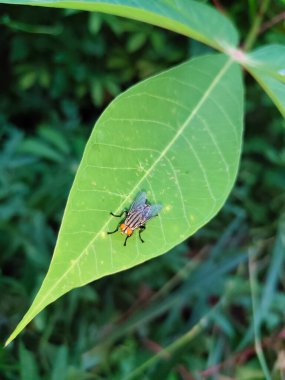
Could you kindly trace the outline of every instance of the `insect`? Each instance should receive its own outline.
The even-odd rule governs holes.
[[[124,210],[120,215],[116,215],[111,212],[110,214],[115,217],[120,217],[125,216],[123,220],[120,222],[115,230],[107,233],[112,234],[116,232],[120,229],[121,233],[127,235],[125,239],[124,245],[125,247],[128,239],[132,234],[134,230],[138,228],[139,230],[139,237],[142,243],[145,243],[140,234],[146,229],[145,223],[153,217],[157,216],[163,205],[157,204],[152,205],[147,201],[145,192],[142,192],[137,195],[129,210]]]

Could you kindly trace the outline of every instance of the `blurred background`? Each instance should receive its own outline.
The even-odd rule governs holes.
[[[105,278],[69,293],[51,305],[35,318],[20,336],[4,350],[2,345],[31,303],[47,271],[67,197],[86,142],[97,118],[114,97],[134,83],[190,58],[211,51],[208,47],[173,33],[146,24],[102,14],[44,8],[0,5],[1,76],[0,81],[0,311],[0,379],[10,380],[19,379],[23,380],[124,379],[128,378],[165,380],[222,379],[265,379],[267,370],[272,379],[285,379],[285,293],[284,261],[285,257],[285,121],[258,85],[246,73],[246,125],[243,152],[238,179],[229,199],[217,217],[187,241],[163,256],[127,271]],[[285,43],[284,1],[274,1],[266,15],[257,44]],[[236,24],[243,38],[255,19],[258,9],[258,0],[234,2],[213,2],[213,6],[226,13]],[[255,352],[256,343],[262,348],[259,360]],[[160,355],[161,349],[170,347],[170,352]],[[280,22],[274,21],[279,14]]]

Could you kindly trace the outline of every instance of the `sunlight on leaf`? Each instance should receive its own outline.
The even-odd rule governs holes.
[[[73,288],[81,286],[101,277],[129,268],[166,252],[191,235],[213,217],[223,205],[233,185],[237,172],[241,148],[243,104],[243,89],[239,65],[223,55],[211,55],[192,60],[147,80],[133,87],[114,100],[98,120],[88,142],[69,197],[54,254],[48,273],[34,302],[8,341],[9,342],[46,306]],[[145,244],[139,241],[136,231],[124,248],[124,238],[121,234],[107,235],[106,232],[114,229],[118,221],[110,215],[110,211],[117,213],[129,206],[137,194],[142,190],[146,191],[150,202],[163,204],[163,208],[158,217],[150,221],[144,234]]]

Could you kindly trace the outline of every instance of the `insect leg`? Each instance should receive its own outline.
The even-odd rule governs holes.
[[[147,226],[143,225],[139,227],[139,237],[142,243],[144,243],[144,241],[141,236],[141,233],[147,228],[145,227]]]
[[[121,214],[117,215],[112,213],[111,211],[110,214],[115,217],[122,217],[122,215],[127,213],[126,209],[125,211],[124,209]]]
[[[113,231],[109,232],[106,233],[108,234],[112,234],[118,231],[121,224],[122,224],[124,220],[125,219],[121,220],[118,224],[117,228]]]
[[[127,235],[124,243],[124,246],[126,246],[127,239],[131,236],[128,235],[128,237]]]
[[[112,234],[118,231],[119,227],[119,224],[116,229],[114,231],[108,232],[106,233],[108,234]]]

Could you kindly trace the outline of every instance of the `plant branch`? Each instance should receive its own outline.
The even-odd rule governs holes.
[[[264,32],[268,29],[275,25],[276,24],[284,20],[285,20],[285,12],[283,12],[277,15],[267,22],[266,22],[260,27],[259,34],[263,33]]]
[[[262,370],[266,380],[270,380],[271,378],[267,364],[265,358],[261,342],[260,331],[260,320],[257,315],[260,311],[260,307],[257,303],[256,297],[257,291],[256,267],[256,263],[255,263],[253,255],[249,253],[249,278],[251,293],[252,303],[252,307],[253,325],[254,331],[255,351],[260,364]]]
[[[221,13],[225,14],[226,12],[223,6],[222,5],[219,0],[212,0],[212,1],[214,5]]]
[[[244,43],[244,50],[247,51],[251,49],[254,44],[257,37],[259,33],[260,27],[262,23],[265,14],[269,6],[270,2],[270,0],[262,0],[259,11],[258,12],[252,25],[250,30]]]

